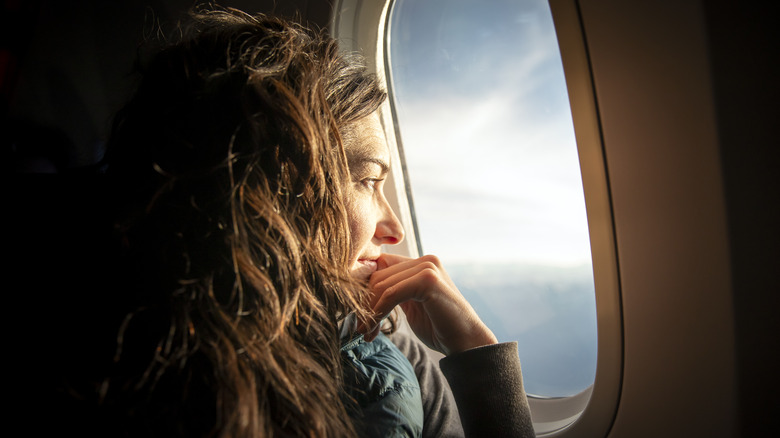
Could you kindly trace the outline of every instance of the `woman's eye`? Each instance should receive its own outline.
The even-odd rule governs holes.
[[[367,188],[372,190],[376,190],[377,186],[383,179],[379,178],[367,178],[363,180],[362,179],[362,184]]]

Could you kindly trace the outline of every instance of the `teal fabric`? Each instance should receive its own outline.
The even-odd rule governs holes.
[[[384,334],[380,333],[372,342],[365,342],[362,335],[357,335],[342,344],[341,352],[344,363],[344,379],[348,399],[345,404],[351,409],[350,413],[361,437],[421,437],[423,429],[423,409],[419,384],[412,366],[404,355]]]

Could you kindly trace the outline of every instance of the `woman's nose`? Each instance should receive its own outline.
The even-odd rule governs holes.
[[[375,235],[375,237],[379,239],[382,244],[394,245],[400,243],[404,237],[404,232],[402,224],[393,211],[389,204],[385,204],[384,213],[377,224]]]

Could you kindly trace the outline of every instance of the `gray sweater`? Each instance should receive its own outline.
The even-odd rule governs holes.
[[[517,343],[511,342],[477,348],[446,357],[427,348],[411,331],[403,315],[399,315],[398,330],[389,337],[407,357],[413,366],[421,388],[424,414],[423,437],[535,437],[529,408],[523,386]]]

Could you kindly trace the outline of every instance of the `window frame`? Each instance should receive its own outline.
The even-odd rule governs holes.
[[[587,50],[576,0],[549,0],[561,53],[573,119],[586,206],[595,284],[598,339],[597,366],[594,384],[574,396],[556,398],[528,397],[535,429],[539,437],[602,437],[607,435],[615,419],[621,389],[623,366],[623,331],[619,274],[614,222],[601,130]],[[388,252],[417,257],[421,253],[410,188],[406,175],[400,133],[394,109],[389,56],[386,49],[390,41],[389,17],[395,0],[336,0],[333,6],[330,27],[331,34],[339,40],[343,50],[361,52],[366,59],[368,67],[388,90],[389,98],[380,109],[380,118],[387,136],[393,169],[385,186],[386,195],[408,233],[402,245],[387,247]]]
[[[385,182],[384,191],[386,197],[396,213],[405,230],[404,240],[399,244],[384,247],[385,252],[413,257],[419,257],[422,253],[418,239],[417,227],[413,211],[413,202],[406,174],[401,142],[397,132],[398,126],[392,106],[392,91],[389,87],[387,63],[384,47],[388,29],[386,21],[393,0],[335,0],[330,23],[330,34],[339,41],[341,50],[360,53],[364,56],[368,70],[376,75],[380,83],[388,92],[388,97],[379,109],[380,121],[385,132],[390,154],[391,170]]]

